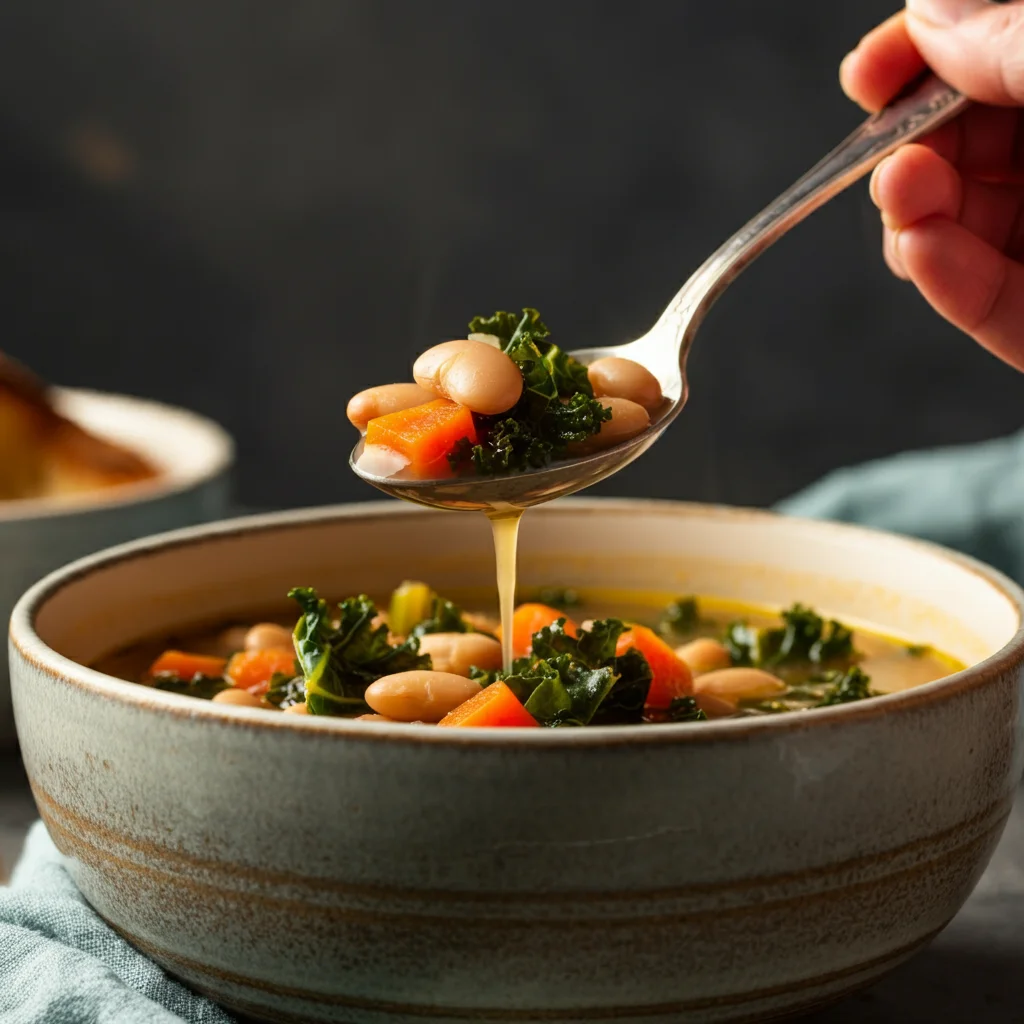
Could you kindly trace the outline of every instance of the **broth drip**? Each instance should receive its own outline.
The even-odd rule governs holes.
[[[510,507],[504,510],[492,510],[486,514],[491,523],[496,559],[496,568],[502,637],[502,652],[503,668],[506,673],[511,670],[513,649],[513,619],[516,588],[516,568],[518,531],[523,509]]]

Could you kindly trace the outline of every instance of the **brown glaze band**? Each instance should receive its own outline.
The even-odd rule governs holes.
[[[889,953],[833,971],[787,983],[739,993],[648,1005],[546,1009],[519,1009],[433,1006],[421,1004],[406,1004],[277,985],[266,980],[209,967],[165,950],[114,925],[119,934],[151,958],[182,972],[187,981],[202,990],[202,983],[192,979],[206,977],[284,998],[301,999],[314,1004],[337,1006],[383,1014],[430,1018],[520,1022],[616,1020],[622,1018],[676,1016],[684,1013],[732,1007],[778,997],[843,980],[868,971],[879,970],[907,957],[936,937],[949,921],[940,927]],[[250,1004],[250,1009],[265,1017],[266,1011],[261,1004]],[[303,1021],[309,1018],[285,1016],[284,1021]],[[217,987],[215,997],[223,1000],[223,987]],[[765,1020],[759,1013],[751,1020]],[[787,1009],[786,1017],[794,1011]]]
[[[86,836],[90,835],[147,856],[220,875],[240,875],[257,885],[291,887],[317,893],[330,892],[337,895],[441,903],[537,904],[568,903],[596,899],[609,902],[659,901],[740,892],[791,884],[815,877],[823,879],[893,860],[968,834],[967,839],[931,858],[854,885],[870,885],[927,867],[989,838],[1004,827],[1015,799],[1015,790],[1004,795],[970,818],[946,829],[883,851],[799,871],[757,877],[734,882],[707,883],[671,888],[592,892],[587,891],[482,893],[472,891],[412,889],[372,884],[345,883],[287,872],[272,871],[203,858],[147,840],[133,839],[62,805],[30,778],[31,788],[43,820],[64,839],[135,870],[163,876],[171,871],[119,857]],[[264,894],[246,893],[245,898],[277,899]],[[814,899],[817,892],[802,894],[797,900]],[[176,881],[187,884],[179,872],[173,872]],[[772,906],[777,904],[760,902],[751,906]],[[207,883],[187,882],[200,888]]]

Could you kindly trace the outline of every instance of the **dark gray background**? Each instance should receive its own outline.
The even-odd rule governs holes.
[[[240,497],[249,504],[289,505],[373,497],[344,464],[354,436],[343,416],[346,397],[361,387],[404,377],[417,350],[462,332],[469,314],[536,304],[567,346],[622,341],[641,332],[705,255],[854,126],[860,116],[835,85],[837,62],[866,29],[893,9],[893,0],[673,2],[424,0],[219,0],[214,4],[173,0],[3,0],[0,17],[0,345],[58,382],[126,391],[185,404],[218,418],[240,440]],[[749,271],[715,310],[694,350],[691,405],[668,437],[635,466],[602,487],[607,492],[761,504],[777,499],[832,467],[907,448],[981,439],[1018,429],[1024,381],[935,317],[909,287],[890,278],[879,257],[877,216],[862,185],[820,212]]]

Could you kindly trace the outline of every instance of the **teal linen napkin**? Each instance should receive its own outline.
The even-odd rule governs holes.
[[[929,540],[973,556],[997,568],[1018,582],[1024,582],[1024,432],[1012,436],[973,445],[906,453],[852,468],[836,471],[808,489],[778,504],[777,510],[792,515],[857,523]]]
[[[234,1019],[208,1000],[198,996],[176,982],[104,924],[78,892],[41,821],[31,829],[9,887],[0,889],[0,1021],[8,1024],[233,1024]]]
[[[31,832],[9,888],[0,890],[0,1021],[11,1024],[232,1024],[233,1017],[175,982],[103,924],[78,893],[41,822]],[[805,491],[780,503],[777,509],[788,514],[861,523],[932,540],[973,555],[1024,582],[1024,438],[1024,434],[977,445],[907,454],[836,472]]]

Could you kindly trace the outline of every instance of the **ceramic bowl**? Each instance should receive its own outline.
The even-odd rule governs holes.
[[[17,598],[32,584],[52,570],[82,556],[110,546],[157,532],[220,518],[227,514],[228,475],[233,459],[233,443],[216,424],[187,411],[129,397],[76,390],[53,389],[59,410],[95,433],[129,446],[143,455],[163,472],[152,481],[64,498],[0,502],[0,617],[5,623]],[[0,665],[0,746],[13,741],[14,732],[6,665]]]
[[[1002,832],[1023,767],[1021,590],[988,567],[935,547],[857,528],[672,503],[571,501],[534,510],[524,518],[520,547],[521,583],[714,594],[776,606],[797,601],[946,650],[971,666],[947,679],[873,701],[784,716],[687,724],[570,730],[452,730],[289,716],[194,701],[107,677],[82,665],[155,631],[267,606],[294,584],[313,584],[332,596],[385,591],[405,577],[426,578],[442,591],[494,588],[490,533],[483,517],[380,504],[277,515],[194,529],[121,547],[58,572],[30,590],[13,613],[10,648],[16,718],[25,762],[39,809],[85,897],[117,930],[176,976],[237,1011],[271,1021],[420,1022],[755,1021],[817,1006],[876,979],[930,941],[957,912],[979,878]]]

